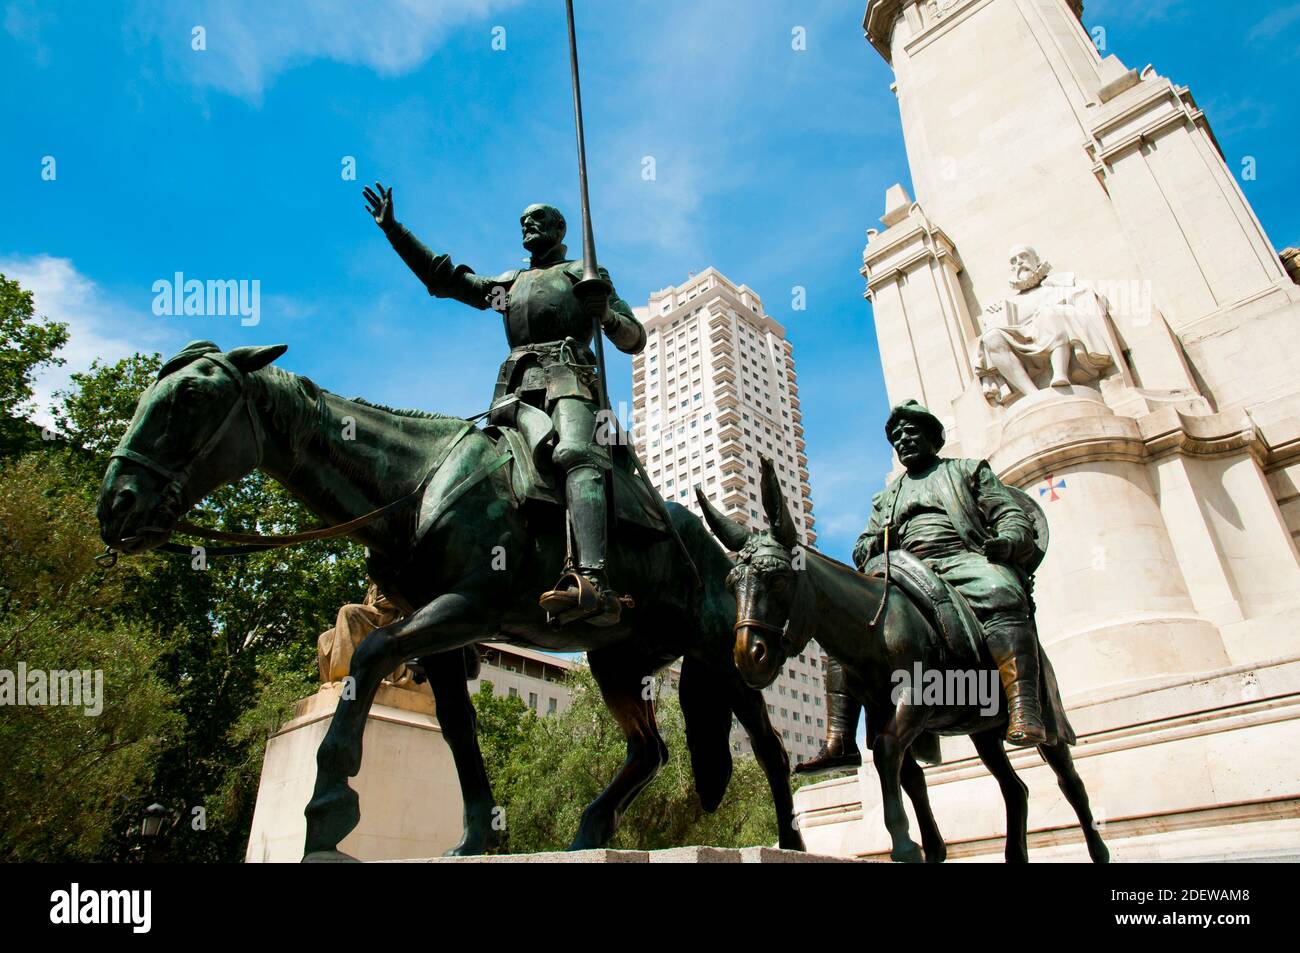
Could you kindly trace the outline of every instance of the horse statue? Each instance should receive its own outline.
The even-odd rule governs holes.
[[[725,547],[739,556],[726,581],[736,600],[734,660],[748,685],[759,690],[774,682],[786,659],[801,652],[812,638],[845,668],[849,693],[865,707],[873,760],[880,778],[885,823],[891,838],[893,861],[942,861],[947,851],[926,797],[924,773],[912,755],[937,762],[938,735],[969,735],[980,758],[999,784],[1006,805],[1007,827],[1005,857],[1008,862],[1027,862],[1027,790],[1016,774],[1002,745],[1008,719],[1005,703],[988,715],[976,704],[931,704],[916,691],[898,691],[898,673],[969,671],[989,673],[996,684],[996,668],[986,649],[955,656],[925,612],[901,589],[800,545],[771,460],[762,460],[762,498],[769,529],[753,534],[715,509],[696,487],[707,523]],[[1086,790],[1073,764],[1066,739],[1055,737],[1037,748],[1078,817],[1092,861],[1107,862],[1110,855],[1094,824]],[[914,806],[926,854],[910,837],[899,785],[906,789]]]
[[[350,662],[356,697],[342,697],[318,751],[316,784],[308,806],[304,859],[339,859],[338,843],[360,823],[360,800],[347,781],[360,770],[367,711],[385,674],[413,659],[430,680],[444,737],[453,754],[464,803],[464,836],[449,854],[482,854],[500,845],[492,820],[495,803],[476,735],[475,712],[466,687],[473,644],[501,640],[545,650],[584,651],[605,702],[627,738],[627,760],[603,792],[585,809],[570,850],[608,845],[631,802],[667,762],[667,749],[656,727],[654,704],[644,691],[648,676],[683,657],[679,690],[697,792],[705,811],[718,809],[732,774],[729,736],[733,714],[747,732],[771,788],[782,848],[803,850],[794,822],[788,758],[759,691],[745,685],[731,660],[733,599],[723,585],[732,563],[696,516],[675,503],[665,509],[681,545],[668,534],[646,535],[621,518],[611,536],[610,569],[614,584],[636,602],[615,626],[549,625],[537,597],[558,577],[566,558],[563,508],[520,501],[515,474],[527,463],[502,436],[496,442],[469,420],[427,412],[395,410],[330,394],[305,377],[270,366],[287,346],[241,347],[224,353],[212,342],[194,342],[166,363],[145,393],[105,473],[97,509],[102,538],[111,549],[132,555],[163,547],[188,510],[210,492],[259,468],[288,489],[322,520],[368,548],[368,572],[408,615],[373,632],[360,645]],[[327,531],[310,531],[294,538],[318,538]]]

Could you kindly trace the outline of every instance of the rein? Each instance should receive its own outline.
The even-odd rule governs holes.
[[[181,519],[172,531],[204,539],[239,544],[208,549],[206,555],[216,557],[250,554],[348,535],[398,510],[421,497],[436,473],[459,443],[473,429],[473,422],[488,413],[484,412],[466,419],[417,486],[403,496],[344,523],[283,535],[229,532],[211,529]],[[122,444],[110,457],[126,459],[152,470],[168,480],[167,488],[181,499],[184,486],[195,464],[218,445],[242,408],[246,409],[254,437],[256,456],[253,467],[257,468],[262,461],[263,429],[247,391],[243,375],[221,355],[202,355],[226,370],[240,386],[240,395],[220,425],[187,465],[177,470],[167,468],[151,458]],[[468,477],[451,492],[456,498],[478,479],[495,470],[503,460]],[[119,553],[110,546],[95,558],[95,563],[103,568],[112,568]],[[168,542],[154,548],[167,553],[192,555],[192,548]]]

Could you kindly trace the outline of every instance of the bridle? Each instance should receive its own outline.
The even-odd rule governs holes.
[[[811,636],[804,619],[800,619],[796,622],[796,613],[805,608],[804,604],[807,600],[798,596],[804,591],[798,587],[791,601],[785,624],[781,627],[749,616],[739,618],[733,626],[733,638],[742,628],[753,628],[762,631],[775,639],[780,650],[784,657],[789,658],[794,656],[806,646]],[[796,573],[795,586],[801,587],[804,579]]]
[[[283,535],[225,532],[202,527],[185,520],[178,521],[173,531],[200,538],[237,544],[228,546],[207,548],[205,554],[213,557],[243,555],[294,545],[346,536],[414,502],[421,497],[437,472],[464,438],[475,430],[474,421],[488,413],[484,412],[464,420],[417,486],[403,496],[344,523]],[[249,396],[245,375],[220,354],[202,354],[198,359],[210,360],[228,373],[240,387],[239,395],[220,425],[183,467],[171,468],[128,446],[128,434],[109,458],[125,459],[148,469],[168,480],[163,494],[173,494],[180,505],[185,506],[185,486],[195,465],[220,443],[243,409],[247,413],[256,450],[252,468],[260,467],[263,458],[264,432],[254,404]],[[496,460],[470,474],[443,495],[438,506],[422,523],[422,527],[430,525],[477,482],[498,469],[511,458],[503,453]],[[94,560],[102,568],[112,568],[119,554],[111,545]],[[174,554],[193,555],[193,548],[168,542],[158,545],[155,549]],[[141,527],[142,532],[165,532],[157,527]]]
[[[145,467],[168,481],[163,493],[173,495],[183,505],[185,488],[195,465],[202,460],[222,441],[242,410],[246,412],[252,433],[256,456],[253,462],[254,469],[261,465],[263,454],[263,429],[253,402],[249,397],[245,376],[223,356],[216,354],[205,354],[196,359],[210,361],[225,371],[236,383],[239,388],[238,397],[218,427],[186,464],[176,469],[167,467],[147,455],[128,446],[130,434],[126,435],[110,457],[124,459]]]

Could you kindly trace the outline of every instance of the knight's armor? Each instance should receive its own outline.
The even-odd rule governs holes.
[[[562,471],[572,530],[575,576],[570,590],[560,586],[543,596],[543,607],[562,604],[586,582],[599,596],[600,612],[592,615],[591,622],[617,620],[617,597],[606,589],[607,507],[605,471],[612,466],[610,449],[596,438],[599,408],[596,360],[592,348],[594,321],[590,310],[573,290],[583,276],[583,263],[568,259],[566,246],[558,243],[531,258],[529,267],[491,276],[478,275],[465,265],[454,265],[448,255],[432,253],[406,228],[395,222],[384,231],[394,248],[433,296],[455,299],[481,310],[500,311],[510,351],[499,371],[493,398],[492,422],[514,422],[505,412],[516,400],[545,411],[556,433],[550,459]],[[600,322],[605,334],[623,352],[634,354],[644,349],[647,334],[627,303],[614,294],[612,288]],[[543,207],[559,231],[563,235],[563,218],[553,209]],[[609,274],[600,268],[600,277],[608,283]]]

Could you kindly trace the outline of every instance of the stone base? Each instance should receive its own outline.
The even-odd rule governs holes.
[[[1067,704],[1081,742],[1071,751],[1114,861],[1256,861],[1300,858],[1300,777],[1292,754],[1300,743],[1300,660],[1226,671],[1210,677],[1074,706]],[[944,738],[944,764],[925,769],[930,801],[952,861],[1001,861],[1004,849],[1005,809],[998,787],[964,738]],[[797,821],[810,851],[860,858],[887,859],[890,845],[884,825],[878,776],[869,764],[857,774],[800,788],[795,795]],[[1054,774],[1033,749],[1009,749],[1012,763],[1029,790],[1029,844],[1031,861],[1089,861],[1075,814],[1059,792]],[[905,797],[913,839],[920,840],[910,803]]]
[[[691,846],[650,851],[599,849],[568,852],[548,852],[460,857],[434,857],[402,861],[408,863],[472,863],[505,864],[577,863],[605,864],[678,863],[692,864],[709,863],[852,863],[853,859],[766,847],[753,847],[737,849],[702,846]]]
[[[455,766],[436,719],[433,699],[426,688],[419,691],[382,685],[365,726],[363,768],[350,784],[360,797],[361,823],[340,845],[341,852],[369,861],[425,857],[445,851],[459,840],[462,830],[462,804]],[[334,683],[298,703],[294,717],[268,740],[245,862],[298,862],[302,859],[306,828],[303,811],[311,796],[316,776],[316,752],[336,708],[340,686]]]

